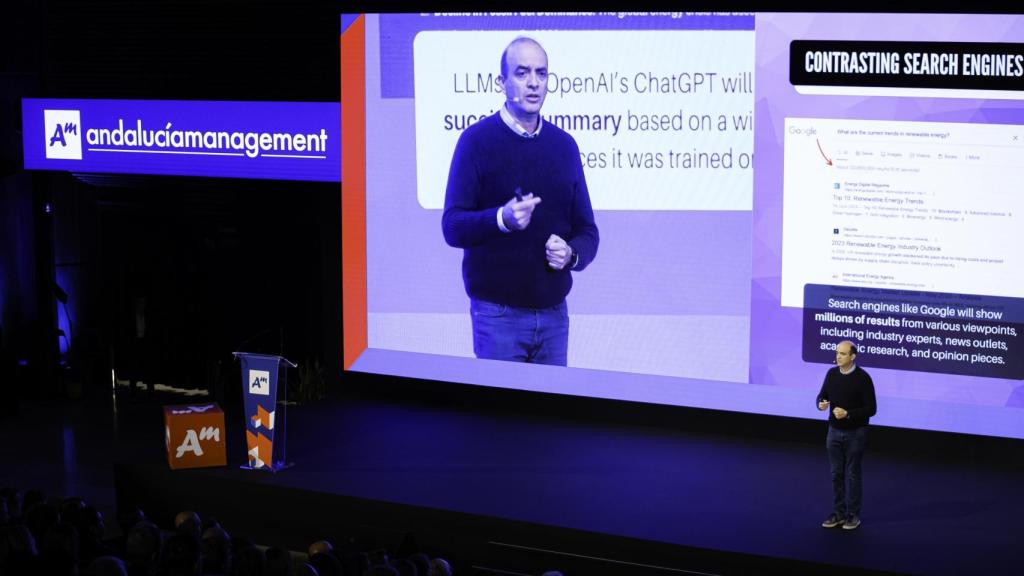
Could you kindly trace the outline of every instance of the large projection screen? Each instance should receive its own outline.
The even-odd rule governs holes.
[[[562,394],[805,418],[823,418],[813,402],[838,342],[849,338],[861,348],[856,360],[874,379],[879,405],[874,424],[1024,439],[1024,356],[1020,337],[1024,280],[1021,186],[1024,176],[1024,49],[1024,17],[998,15],[663,13],[362,14],[342,16],[343,228],[346,370]],[[474,355],[469,302],[462,274],[463,251],[444,242],[441,219],[452,156],[460,134],[504,105],[498,66],[504,46],[521,34],[541,42],[550,59],[543,119],[571,134],[577,143],[600,237],[598,254],[585,270],[575,273],[567,302],[570,321],[568,367],[477,359]]]

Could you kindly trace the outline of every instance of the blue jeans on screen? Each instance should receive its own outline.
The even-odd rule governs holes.
[[[842,430],[829,426],[826,445],[829,458],[834,499],[833,511],[841,518],[851,515],[861,516],[862,487],[861,462],[866,443],[868,426],[863,426],[850,430]]]
[[[567,360],[569,321],[567,306],[564,300],[558,305],[548,308],[520,308],[471,298],[471,312],[474,352],[477,358],[566,366]]]

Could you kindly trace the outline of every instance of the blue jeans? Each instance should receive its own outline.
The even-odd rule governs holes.
[[[569,320],[566,301],[552,307],[539,309],[514,307],[471,298],[471,311],[474,353],[479,358],[567,366]]]
[[[862,486],[861,463],[867,437],[867,425],[851,430],[842,430],[829,426],[826,445],[829,458],[834,499],[833,510],[841,519],[849,515],[861,516]]]

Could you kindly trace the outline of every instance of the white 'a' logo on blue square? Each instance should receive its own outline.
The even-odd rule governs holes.
[[[249,370],[249,393],[251,394],[269,396],[269,372],[261,370]]]
[[[82,155],[80,110],[44,110],[45,148],[45,158],[50,159],[67,159],[82,160]]]

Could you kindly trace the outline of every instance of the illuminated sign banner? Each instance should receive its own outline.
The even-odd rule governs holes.
[[[78,172],[178,175],[339,182],[340,178],[340,107],[339,103],[109,100],[22,99],[24,168]]]

